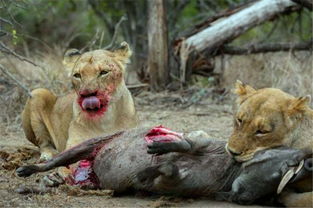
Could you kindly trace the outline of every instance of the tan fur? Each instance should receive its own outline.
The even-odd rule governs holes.
[[[303,149],[309,149],[313,151],[313,111],[308,105],[310,98],[309,96],[296,98],[278,89],[272,88],[267,88],[256,90],[249,86],[237,81],[235,91],[238,96],[238,109],[235,115],[234,122],[234,129],[226,147],[232,154],[237,161],[243,162],[251,159],[256,151],[263,149],[267,149],[283,145],[294,148]],[[304,194],[305,198],[301,201],[306,201],[312,205],[312,191],[308,194]],[[308,201],[308,195],[311,195],[311,201]],[[295,198],[299,201],[299,195]],[[285,202],[287,206],[290,203]],[[300,202],[299,205],[303,206]]]
[[[111,133],[136,126],[137,120],[133,101],[132,97],[125,84],[124,79],[125,66],[129,59],[131,52],[126,42],[121,44],[121,48],[112,52],[105,50],[97,50],[88,52],[81,54],[76,50],[72,50],[66,53],[64,60],[65,66],[70,72],[74,90],[67,95],[62,97],[57,97],[53,93],[46,89],[36,89],[32,91],[32,96],[26,103],[22,116],[22,122],[24,131],[28,140],[39,147],[41,152],[41,159],[46,160],[51,158],[53,154],[69,148],[89,138]],[[79,92],[82,90],[100,90],[111,93],[107,110],[103,115],[96,118],[91,118],[83,111],[78,103]],[[102,75],[99,73],[104,70],[107,74]],[[75,77],[77,72],[81,78]]]
[[[290,207],[313,207],[313,196],[312,192],[299,193],[295,193],[287,192],[285,194],[284,192],[280,198],[280,200],[285,206]]]

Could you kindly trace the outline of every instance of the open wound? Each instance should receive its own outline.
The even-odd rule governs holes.
[[[146,134],[144,139],[148,144],[154,142],[167,142],[180,141],[183,135],[183,133],[176,132],[169,129],[161,125],[153,128]]]
[[[83,187],[94,188],[98,188],[99,186],[99,182],[97,177],[93,170],[93,161],[85,160],[81,160],[79,163],[77,168],[72,171],[72,177],[70,181],[68,181],[70,185],[78,185]]]

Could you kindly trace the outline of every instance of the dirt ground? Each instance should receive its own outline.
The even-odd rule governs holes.
[[[4,125],[0,125],[0,165],[0,207],[94,207],[242,207],[238,205],[222,202],[217,202],[206,199],[183,199],[170,197],[154,196],[149,196],[142,194],[130,194],[123,196],[98,196],[86,193],[81,196],[66,189],[62,188],[54,188],[50,193],[42,194],[31,194],[23,195],[16,192],[17,188],[21,186],[32,186],[37,184],[44,174],[39,174],[25,179],[16,177],[13,170],[18,166],[22,164],[35,162],[38,157],[38,153],[35,147],[26,140],[21,128],[19,128],[15,131],[6,131]],[[188,107],[181,103],[187,103],[195,97],[191,96],[186,96],[179,94],[153,94],[146,92],[141,92],[135,99],[139,118],[141,122],[141,126],[153,126],[162,124],[167,127],[180,131],[186,132],[194,130],[205,130],[212,138],[221,139],[227,139],[232,129],[232,109],[231,102],[219,102],[215,99],[207,98],[202,99],[195,104]]]

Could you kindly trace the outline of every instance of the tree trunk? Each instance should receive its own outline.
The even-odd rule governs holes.
[[[204,50],[213,50],[222,45],[232,40],[238,36],[242,34],[248,30],[264,22],[273,18],[278,14],[284,12],[290,8],[296,6],[296,4],[290,0],[261,0],[238,12],[224,19],[211,23],[211,26],[187,38],[185,41],[189,49],[189,52],[196,51],[200,52]]]
[[[148,51],[149,49],[148,56],[148,67],[150,78],[150,83],[152,90],[157,91],[165,89],[166,85],[168,82],[169,75],[168,68],[168,45],[167,28],[166,15],[164,5],[164,0],[148,0],[148,13],[149,17],[148,22]]]

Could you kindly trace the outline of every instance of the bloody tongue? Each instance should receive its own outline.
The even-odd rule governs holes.
[[[100,105],[100,100],[95,96],[92,96],[84,98],[83,102],[82,103],[82,107],[84,110],[91,109],[91,110],[96,108],[100,108],[101,104]]]

